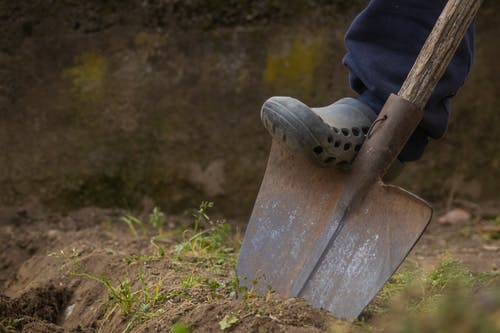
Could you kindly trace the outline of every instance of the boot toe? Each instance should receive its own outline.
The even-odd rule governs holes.
[[[311,108],[295,98],[282,96],[276,96],[268,99],[263,105],[261,112],[262,123],[276,141],[280,142],[293,151],[302,151],[323,167],[332,165],[341,166],[349,165],[360,149],[372,120],[363,114],[368,110],[358,110],[357,106],[358,100],[351,101],[347,99],[343,99],[329,106],[321,108]]]

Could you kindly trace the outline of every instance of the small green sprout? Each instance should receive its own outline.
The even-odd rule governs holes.
[[[239,318],[233,315],[227,315],[220,321],[219,322],[219,326],[221,330],[225,330],[232,327],[235,324],[239,322]]]

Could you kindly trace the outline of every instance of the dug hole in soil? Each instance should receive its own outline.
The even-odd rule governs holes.
[[[213,332],[225,330],[233,332],[323,332],[335,327],[347,326],[323,310],[313,309],[299,299],[278,301],[272,295],[236,300],[234,295],[240,291],[234,283],[234,263],[242,235],[237,226],[244,226],[243,222],[230,221],[232,228],[222,250],[212,257],[193,252],[179,252],[179,247],[194,234],[183,231],[192,229],[193,221],[191,214],[184,216],[167,216],[162,237],[153,237],[157,231],[150,228],[145,232],[136,224],[137,237],[123,220],[130,212],[117,209],[86,208],[67,214],[48,213],[35,204],[28,207],[6,208],[0,211],[0,314],[2,332],[185,332]],[[499,232],[491,229],[491,224],[469,220],[434,220],[409,258],[423,267],[432,267],[439,259],[440,254],[447,252],[475,271],[495,271],[500,263],[499,249],[500,240],[484,237],[484,233]],[[112,302],[112,289],[117,293],[122,302]],[[136,215],[143,220],[148,220],[148,211]],[[127,309],[127,296],[131,304]]]

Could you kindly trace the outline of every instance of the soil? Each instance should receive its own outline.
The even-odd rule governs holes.
[[[220,332],[220,322],[234,315],[238,322],[229,328],[231,332],[323,332],[336,320],[325,311],[311,308],[299,299],[279,301],[272,297],[248,299],[244,301],[235,300],[228,287],[233,276],[231,265],[217,263],[209,265],[188,256],[176,258],[172,249],[182,236],[175,230],[184,230],[190,226],[192,220],[186,216],[167,215],[167,237],[160,242],[167,252],[163,258],[139,259],[155,253],[155,246],[148,237],[135,237],[120,218],[131,213],[120,209],[86,208],[66,214],[47,213],[34,202],[31,206],[0,209],[0,315],[2,332],[120,332],[126,330],[129,320],[118,311],[109,311],[109,295],[102,283],[73,273],[80,267],[97,276],[105,276],[116,286],[118,281],[129,281],[134,289],[141,285],[140,270],[144,269],[143,284],[158,285],[162,293],[169,295],[157,309],[153,318],[145,318],[132,324],[130,332],[167,332],[177,323],[182,322],[194,332]],[[425,269],[431,267],[440,260],[443,254],[462,261],[473,271],[496,271],[500,265],[500,244],[498,224],[473,216],[467,220],[439,223],[434,220],[408,259],[417,262]],[[223,281],[212,288],[199,281]],[[232,226],[242,226],[243,222],[231,221]],[[187,283],[186,277],[196,277],[193,283]],[[122,258],[137,258],[127,264]],[[145,218],[147,214],[138,212],[137,216]]]

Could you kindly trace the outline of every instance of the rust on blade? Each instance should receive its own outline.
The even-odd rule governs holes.
[[[265,175],[245,235],[238,262],[237,271],[241,283],[251,288],[254,280],[258,280],[257,288],[264,293],[269,286],[285,297],[296,296],[291,294],[292,285],[303,266],[309,260],[313,246],[329,222],[343,187],[344,173],[328,169],[318,168],[305,157],[289,153],[284,147],[277,143],[273,143]]]

